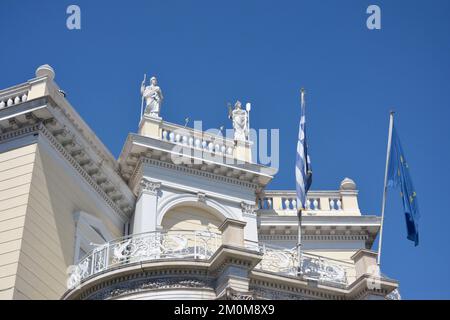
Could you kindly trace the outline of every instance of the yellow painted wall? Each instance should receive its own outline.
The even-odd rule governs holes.
[[[23,147],[4,152],[0,154],[0,299],[12,299],[15,292],[14,288],[19,267],[19,259],[28,201],[36,152],[36,143],[28,146]],[[20,293],[16,292],[18,298]]]
[[[105,213],[105,207],[100,208],[96,206],[95,193],[91,187],[77,177],[78,173],[72,168],[67,166],[58,153],[43,141],[36,144],[5,152],[0,155],[0,299],[59,299],[66,290],[67,268],[74,263],[75,237],[76,227],[73,213],[77,211],[84,211],[102,220],[114,238],[122,236],[123,229],[111,224]]]
[[[184,206],[173,209],[166,213],[162,221],[162,226],[164,230],[208,230],[212,232],[220,233],[218,227],[222,224],[221,220],[209,212],[203,209],[195,207]]]

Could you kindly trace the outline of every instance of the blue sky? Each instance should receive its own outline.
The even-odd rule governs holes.
[[[450,152],[448,139],[450,135],[450,4],[449,0],[417,1],[309,0],[299,1],[136,1],[118,2],[96,1],[30,1],[2,0],[0,4],[0,32],[2,43],[0,54],[0,89],[31,79],[37,66],[48,62],[56,71],[56,81],[67,93],[72,104],[116,157],[119,153],[128,133],[137,131],[140,105],[139,87],[144,73],[157,76],[165,97],[161,115],[167,121],[181,123],[186,116],[203,122],[203,128],[230,127],[226,109],[227,102],[252,102],[251,126],[255,128],[280,128],[280,170],[269,188],[294,189],[295,151],[299,111],[299,88],[304,86],[308,93],[307,118],[308,136],[314,172],[313,189],[336,189],[346,175],[355,180],[360,191],[360,206],[365,214],[379,214],[381,206],[389,110],[396,109],[396,122],[417,191],[422,218],[420,225],[420,246],[416,248],[406,238],[406,230],[398,191],[389,192],[386,213],[382,268],[383,273],[399,280],[403,298],[450,298],[449,206]],[[371,3],[381,6],[382,30],[371,31],[366,28],[366,9]],[[81,30],[70,31],[66,27],[66,7],[75,3],[81,7]]]

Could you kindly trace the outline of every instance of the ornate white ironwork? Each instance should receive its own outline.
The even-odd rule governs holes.
[[[96,248],[80,261],[71,271],[68,282],[72,288],[76,287],[80,282],[89,277],[113,267],[128,263],[161,259],[209,259],[219,247],[221,243],[221,235],[207,231],[161,231],[134,235],[114,240],[104,244]]]
[[[162,231],[134,235],[114,240],[97,247],[71,269],[68,282],[70,288],[74,288],[87,278],[114,267],[129,263],[166,259],[194,259],[207,260],[214,254],[221,244],[221,235],[207,231]],[[305,279],[309,279],[328,284],[344,286],[348,284],[347,277],[347,270],[351,267],[345,262],[306,253],[302,253],[301,276]],[[263,245],[262,246],[248,248],[263,253],[263,258],[256,268],[262,270],[292,276],[298,276],[298,258],[296,248],[289,249]]]
[[[347,270],[351,266],[347,266],[345,262],[331,259],[306,253],[302,253],[302,265],[301,275],[306,279],[311,279],[323,283],[335,284],[344,286],[348,284],[347,277]],[[258,249],[264,254],[262,260],[256,268],[261,270],[293,276],[297,276],[300,274],[298,268],[299,267],[297,248],[288,249],[264,245]]]

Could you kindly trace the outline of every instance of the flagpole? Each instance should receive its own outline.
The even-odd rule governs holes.
[[[298,212],[298,233],[297,250],[298,260],[299,258],[298,265],[298,273],[296,274],[301,275],[302,273],[302,249],[301,251],[302,243],[302,233],[301,229],[302,225],[302,209],[299,209]]]
[[[302,229],[301,231],[302,225],[302,216],[303,204],[301,203],[297,203],[297,206],[301,209],[298,209],[298,235],[297,246],[298,266],[298,275],[302,275]],[[301,107],[303,108],[305,105],[305,89],[301,87]],[[306,193],[305,195],[305,200],[306,198]],[[307,159],[304,160],[307,161]]]
[[[387,189],[388,172],[390,156],[392,139],[392,133],[394,121],[394,111],[390,111],[390,115],[389,130],[387,148],[386,162],[385,171],[384,183],[383,194],[382,204],[381,221],[380,233],[379,237],[378,250],[377,261],[378,267],[380,266],[381,258],[382,240],[383,232],[384,218],[386,201]]]
[[[143,92],[141,92],[142,96],[141,97],[141,104],[140,121],[141,121],[143,116],[144,108],[144,97]],[[144,78],[143,82],[144,86],[144,91],[145,89],[145,84],[146,78],[146,74],[144,74]],[[141,87],[142,89],[142,86]]]

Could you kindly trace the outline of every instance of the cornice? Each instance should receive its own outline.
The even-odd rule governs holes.
[[[205,176],[209,178],[237,184],[251,188],[258,192],[272,179],[271,173],[271,169],[260,165],[248,163],[240,164],[238,163],[230,164],[219,161],[214,161],[205,156],[186,156],[186,158],[195,162],[190,164],[182,163],[176,164],[171,161],[171,156],[182,156],[184,155],[173,150],[174,145],[166,141],[130,133],[119,157],[120,168],[122,177],[132,186],[133,177],[140,162],[139,158],[144,158],[155,161],[161,161],[154,163],[163,166],[168,166],[172,168],[176,167],[184,172],[197,175]]]
[[[128,220],[128,216],[119,208],[103,190],[92,178],[76,161],[65,149],[47,129],[41,124],[39,127],[39,131],[44,135],[51,144],[74,168],[79,175],[94,189],[113,210],[121,217],[124,222]]]
[[[2,97],[14,94],[24,93],[24,97],[13,104],[0,109],[0,133],[5,132],[3,140],[11,138],[13,134],[20,136],[22,131],[17,129],[25,128],[39,122],[44,122],[44,125],[69,154],[81,165],[99,186],[123,213],[131,214],[134,206],[135,198],[133,194],[118,172],[118,163],[108,150],[61,93],[57,84],[47,77],[36,77],[25,83],[0,91]],[[78,156],[73,155],[73,151],[82,154],[84,158],[80,160]]]
[[[347,226],[345,225],[359,226],[376,227],[380,227],[381,223],[381,217],[377,216],[362,215],[360,216],[352,216],[334,215],[320,216],[304,216],[302,219],[302,226],[327,225],[331,226],[336,225]],[[293,225],[298,226],[298,216],[293,216],[271,215],[259,214],[258,217],[262,224],[275,225]]]
[[[367,235],[302,235],[302,239],[308,241],[367,241],[370,237]],[[277,234],[273,235],[259,234],[258,236],[259,240],[268,241],[281,241],[286,240],[291,241],[297,241],[298,235],[283,235]]]
[[[235,178],[229,177],[224,176],[209,172],[203,171],[199,169],[191,168],[185,166],[173,164],[174,163],[166,162],[146,157],[142,157],[142,163],[172,170],[181,172],[194,176],[198,176],[200,177],[236,185],[247,188],[252,189],[257,189],[258,185],[257,184],[241,180]]]
[[[105,202],[120,218],[124,222],[128,221],[128,217],[117,205],[103,190],[69,153],[45,126],[41,121],[37,123],[29,126],[25,126],[15,130],[0,134],[0,142],[3,142],[15,139],[21,136],[33,134],[38,134],[46,139],[53,148],[56,151],[73,167],[76,173],[94,189]]]

